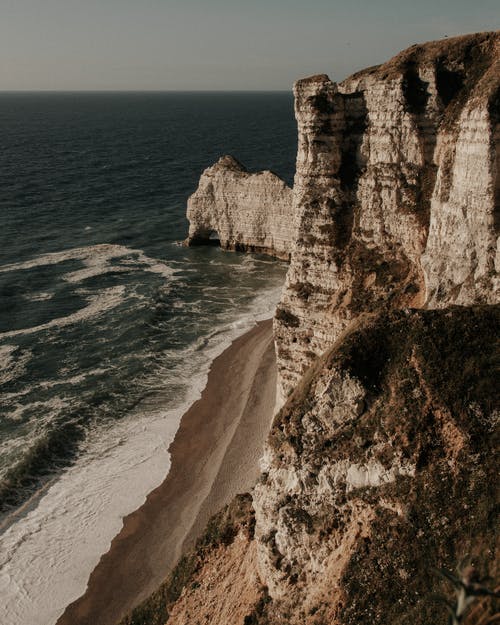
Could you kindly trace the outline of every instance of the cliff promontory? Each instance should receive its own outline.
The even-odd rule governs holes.
[[[500,406],[498,392],[500,137],[500,32],[471,35],[413,46],[382,65],[359,72],[338,84],[321,74],[296,82],[294,89],[299,142],[293,193],[276,180],[261,186],[258,174],[249,174],[236,162],[224,160],[205,172],[189,206],[191,243],[217,230],[223,248],[292,253],[284,290],[273,322],[281,408],[274,419],[263,456],[261,476],[251,496],[237,499],[213,521],[195,550],[184,559],[149,604],[145,604],[126,623],[206,623],[240,625],[445,625],[450,614],[454,625],[484,625],[498,621],[498,516],[497,459]],[[281,206],[265,219],[261,207]],[[278,212],[288,221],[279,225]]]
[[[264,253],[288,260],[296,238],[296,223],[293,212],[292,190],[277,176],[269,171],[249,173],[244,166],[231,156],[224,156],[214,165],[205,170],[200,179],[198,188],[188,201],[187,217],[190,223],[187,245],[200,245],[218,241],[223,249]]]
[[[360,318],[316,363],[304,377],[274,421],[265,456],[262,476],[254,494],[260,577],[273,601],[257,623],[268,624],[352,625],[379,624],[446,625],[447,619],[445,600],[453,601],[453,588],[437,573],[442,569],[463,578],[466,574],[463,562],[469,556],[475,583],[498,578],[498,490],[496,486],[499,404],[496,391],[498,343],[491,339],[498,333],[500,310],[498,306],[456,307],[431,311],[401,311]],[[467,624],[482,624],[481,615],[492,614],[490,605],[477,603]]]

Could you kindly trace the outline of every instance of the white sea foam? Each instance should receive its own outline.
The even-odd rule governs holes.
[[[70,249],[58,252],[43,254],[27,261],[0,266],[0,273],[18,270],[32,269],[41,266],[51,265],[72,260],[81,261],[85,266],[81,269],[66,273],[63,277],[67,282],[77,282],[110,272],[127,271],[138,266],[143,270],[160,274],[168,278],[172,278],[174,271],[167,265],[156,259],[148,257],[143,251],[120,245],[108,244],[97,245]],[[127,259],[118,264],[110,263],[115,259],[123,259],[131,256],[135,258]]]
[[[175,271],[166,264],[156,259],[151,258],[139,250],[119,245],[103,244],[72,249],[54,253],[44,254],[27,261],[0,266],[0,273],[21,270],[32,269],[41,266],[56,264],[71,260],[77,260],[82,262],[85,267],[64,274],[62,277],[66,282],[77,283],[93,277],[112,272],[128,272],[134,270],[140,270],[158,274],[169,280],[174,280]],[[97,316],[117,306],[125,299],[125,287],[120,286],[104,289],[98,293],[89,297],[87,305],[81,309],[67,316],[58,318],[37,326],[8,331],[0,334],[0,340],[18,336],[30,334],[49,329],[62,327]],[[43,301],[52,297],[52,293],[38,293],[30,295],[29,299],[33,301]],[[88,292],[84,291],[80,294],[88,296]],[[133,297],[140,298],[135,292]],[[110,262],[114,260],[119,262]]]
[[[17,351],[18,347],[15,345],[4,345],[0,347],[0,361],[5,369],[9,368],[14,361],[13,354]]]
[[[28,404],[18,404],[15,408],[11,409],[5,417],[6,421],[20,421],[24,420],[24,413],[27,411],[32,412],[38,408],[43,410],[37,415],[36,422],[32,424],[32,429],[35,433],[42,430],[42,426],[44,425],[69,405],[69,401],[58,397],[54,397],[45,401],[35,401]],[[8,447],[17,439],[14,438],[6,438],[2,444]]]
[[[163,480],[169,467],[168,447],[174,436],[181,416],[188,406],[201,395],[211,361],[229,345],[231,341],[258,321],[272,316],[281,288],[262,292],[242,317],[230,319],[212,334],[204,348],[196,350],[202,344],[186,349],[185,362],[190,367],[183,373],[177,370],[174,375],[190,379],[190,392],[174,410],[153,409],[149,402],[108,430],[96,432],[86,443],[86,450],[75,463],[36,500],[26,506],[0,537],[0,594],[3,606],[3,625],[53,625],[67,605],[84,593],[89,575],[122,526],[122,518],[142,504],[147,494]]]
[[[21,389],[11,392],[2,394],[2,398],[9,403],[31,394],[39,390],[45,390],[50,388],[79,384],[89,377],[95,375],[106,374],[106,369],[98,368],[92,369],[80,374],[65,377],[70,370],[64,367],[59,370],[60,378],[53,380],[43,380],[30,384],[24,385]],[[23,365],[23,369],[18,369],[11,372],[8,379],[15,379],[25,371],[24,366],[31,356],[31,352],[23,353],[20,359],[25,359]],[[2,377],[6,371],[0,371],[0,386],[7,379]],[[2,348],[0,345],[0,359],[2,352]],[[8,413],[5,418],[11,418]]]
[[[100,440],[96,440],[90,454],[84,456],[49,488],[36,507],[27,510],[25,516],[9,527],[0,539],[0,594],[3,598],[3,624],[8,625],[47,625],[56,621],[66,605],[84,591],[88,575],[97,562],[100,554],[108,548],[111,539],[120,529],[122,516],[139,506],[144,501],[144,495],[161,481],[168,466],[166,447],[176,428],[176,417],[166,414],[159,417],[118,424],[115,429]]]
[[[30,301],[45,301],[50,299],[53,297],[53,293],[47,292],[38,292],[40,293],[35,293],[29,294],[24,297]]]
[[[104,374],[106,373],[106,369],[99,368],[95,368],[89,370],[84,373],[79,374],[68,377],[61,377],[60,379],[56,380],[41,381],[37,386],[43,389],[51,388],[63,385],[74,385],[79,384],[90,376]],[[61,369],[58,373],[64,374],[65,370]]]
[[[124,299],[125,293],[125,287],[121,285],[104,289],[90,298],[87,305],[81,309],[67,316],[54,319],[46,323],[31,327],[8,331],[0,334],[0,340],[7,339],[17,336],[30,334],[49,329],[62,327],[100,315],[106,311],[118,306]]]

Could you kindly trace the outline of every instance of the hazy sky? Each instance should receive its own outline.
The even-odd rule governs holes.
[[[0,90],[48,89],[60,90],[99,89],[124,90],[290,89],[294,79],[315,73],[326,73],[338,81],[355,70],[381,62],[413,43],[470,32],[499,29],[500,25],[500,0],[236,0],[0,0]]]

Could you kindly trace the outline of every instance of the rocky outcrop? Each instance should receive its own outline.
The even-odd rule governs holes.
[[[295,236],[284,292],[274,322],[282,406],[273,423],[263,459],[262,474],[253,494],[255,526],[223,554],[218,546],[205,555],[203,570],[185,581],[183,597],[170,613],[223,625],[230,613],[233,625],[444,625],[451,608],[461,625],[484,625],[498,620],[498,598],[485,589],[498,577],[498,500],[496,456],[500,403],[497,391],[500,310],[498,277],[500,62],[500,33],[484,33],[413,46],[383,65],[365,70],[336,85],[324,74],[298,81],[294,89],[299,142],[292,211]],[[251,230],[237,221],[242,242]],[[200,195],[200,207],[210,205],[209,192]],[[243,611],[236,610],[235,594],[243,596]],[[235,236],[219,235],[235,250]],[[233,586],[226,581],[233,570],[237,578]],[[236,189],[231,172],[228,185]]]
[[[500,306],[477,307],[455,307],[440,311],[406,311],[376,316],[363,316],[309,371],[275,419],[267,447],[262,477],[254,493],[260,574],[272,600],[265,617],[255,622],[262,624],[349,625],[410,623],[417,625],[447,623],[444,601],[436,601],[436,595],[451,599],[453,588],[443,583],[436,570],[452,571],[470,554],[477,579],[498,576],[496,523],[495,448],[500,406],[496,392],[494,363],[498,352],[490,338],[499,330]],[[478,618],[467,623],[482,623]]]
[[[448,606],[457,607],[451,582],[456,575],[459,591],[471,599],[460,625],[485,625],[496,622],[497,600],[486,592],[498,577],[498,502],[496,448],[500,406],[495,365],[499,348],[491,339],[499,329],[500,309],[499,305],[427,311],[399,311],[381,315],[364,315],[312,367],[276,417],[269,439],[262,475],[252,498],[236,497],[229,507],[212,519],[194,551],[185,555],[165,583],[121,625],[178,625],[188,623],[210,623],[214,625],[443,625],[448,622]]]
[[[214,165],[203,172],[197,190],[188,200],[187,216],[190,223],[187,245],[197,245],[218,242],[225,250],[245,251],[269,254],[288,260],[296,237],[297,222],[293,212],[292,191],[284,181],[270,171],[251,173],[246,170],[244,166],[231,156],[224,156]]]
[[[294,87],[299,138],[293,209],[299,218],[298,234],[281,304],[274,319],[282,402],[293,389],[306,370],[360,313],[409,306],[442,307],[453,303],[468,304],[498,301],[498,240],[500,37],[496,32],[413,46],[384,65],[361,72],[336,85],[325,74],[298,81]]]

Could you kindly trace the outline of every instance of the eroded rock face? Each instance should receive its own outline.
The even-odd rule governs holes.
[[[258,575],[256,557],[256,542],[249,540],[245,532],[239,532],[229,545],[223,545],[208,556],[191,582],[188,590],[183,593],[170,612],[168,621],[168,625],[185,625],[189,623],[212,623],[241,625],[260,599],[262,586]]]
[[[436,568],[452,570],[469,554],[479,578],[498,578],[496,438],[500,413],[495,362],[499,354],[494,340],[499,328],[498,267],[500,34],[487,33],[414,46],[382,66],[365,70],[337,85],[323,74],[297,82],[295,89],[299,142],[292,214],[297,216],[294,244],[284,293],[274,323],[283,407],[275,418],[266,448],[262,476],[254,491],[255,535],[246,552],[257,555],[258,583],[241,625],[424,625],[446,623],[447,611],[434,595],[452,598],[454,590],[436,575]],[[463,622],[468,625],[485,622],[495,610],[486,598],[478,601]],[[220,583],[221,592],[211,615],[225,605],[226,582]]]
[[[189,233],[186,243],[190,245],[208,244],[214,238],[219,240],[222,248],[230,250],[264,253],[288,260],[296,237],[297,221],[293,214],[292,191],[284,181],[270,171],[264,171],[257,173],[249,173],[244,166],[231,156],[224,156],[214,165],[203,172],[197,190],[188,200],[187,216],[190,222]]]
[[[292,394],[273,424],[263,465],[263,477],[254,494],[261,577],[273,600],[263,624],[338,624],[447,622],[430,596],[440,586],[432,570],[441,566],[452,569],[470,552],[480,570],[494,577],[498,573],[492,559],[497,547],[491,518],[495,497],[490,489],[492,442],[498,416],[491,366],[495,355],[488,338],[498,323],[498,306],[474,308],[475,304],[499,304],[498,263],[500,35],[490,33],[412,47],[382,66],[358,73],[337,86],[322,74],[295,84],[299,145],[294,191],[295,210],[299,216],[298,237],[274,325],[282,401]],[[445,311],[388,312],[411,308],[441,309]]]
[[[298,81],[294,88],[299,137],[293,208],[299,219],[298,234],[283,296],[274,321],[282,402],[316,357],[332,344],[353,319],[363,312],[411,306],[442,307],[455,303],[466,305],[498,301],[498,253],[500,35],[495,32],[446,40],[410,48],[382,66],[360,72],[336,86],[325,74]]]
[[[410,623],[417,625],[447,622],[446,609],[433,598],[433,594],[451,595],[434,571],[442,567],[453,571],[467,553],[475,559],[478,574],[495,578],[497,541],[495,531],[495,435],[500,415],[493,364],[497,348],[489,340],[500,322],[500,306],[454,307],[445,310],[401,312],[360,318],[358,327],[348,333],[309,371],[275,419],[267,447],[262,477],[254,492],[260,576],[273,600],[264,616],[256,624],[349,625]]]

